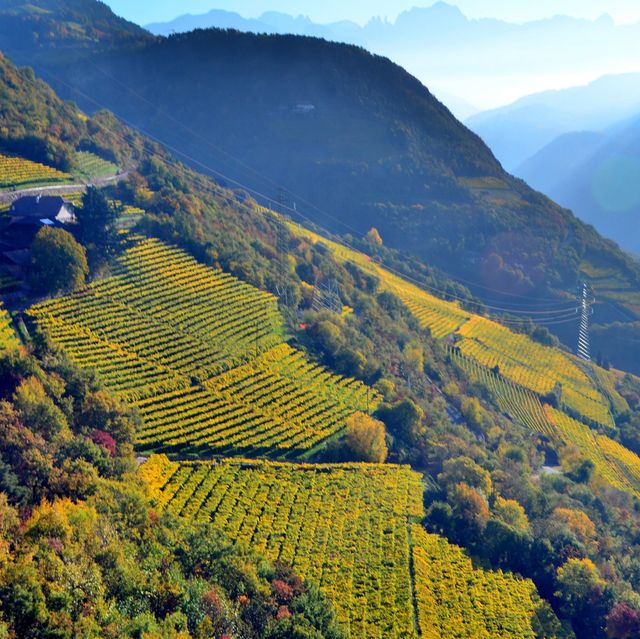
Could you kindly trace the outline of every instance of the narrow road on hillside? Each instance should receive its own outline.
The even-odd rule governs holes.
[[[27,188],[13,191],[4,191],[0,192],[0,203],[12,202],[17,199],[24,196],[45,195],[62,195],[72,193],[83,192],[90,186],[99,187],[118,182],[124,179],[130,175],[133,169],[129,169],[113,176],[96,178],[88,182],[80,182],[69,184],[44,186]]]

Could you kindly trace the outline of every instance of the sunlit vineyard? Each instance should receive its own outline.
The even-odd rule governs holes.
[[[213,450],[220,452],[302,454],[344,428],[346,417],[357,411],[373,411],[379,400],[378,394],[359,382],[335,375],[308,361],[303,354],[283,343],[283,326],[275,298],[223,272],[207,268],[183,252],[155,240],[143,240],[128,249],[115,266],[113,276],[94,283],[84,292],[38,304],[29,311],[39,324],[79,365],[96,370],[105,384],[127,400],[137,405],[144,420],[137,444],[146,449],[178,450]]]
[[[455,363],[462,368],[472,381],[482,383],[492,392],[501,411],[517,422],[554,440],[577,450],[587,459],[592,461],[598,474],[613,487],[640,494],[640,458],[617,442],[569,416],[565,413],[548,405],[543,405],[534,393],[506,379],[483,366],[451,349],[450,356]]]
[[[568,446],[574,447],[587,459],[592,461],[598,474],[611,485],[621,490],[630,491],[640,497],[640,457],[610,438],[594,431],[587,426],[550,406],[545,406],[545,411],[550,422],[555,428],[555,437],[560,439]]]
[[[592,379],[573,360],[558,349],[544,346],[535,342],[526,336],[514,333],[507,328],[495,322],[479,316],[474,316],[457,331],[462,339],[456,343],[462,354],[489,368],[498,367],[502,376],[542,396],[549,394],[557,388],[561,388],[561,402],[573,411],[594,422],[605,425],[613,425],[608,402],[596,387]]]
[[[72,176],[45,165],[27,160],[22,158],[0,155],[0,189],[41,185],[60,183],[66,183],[72,181]]]
[[[18,347],[18,341],[11,325],[9,316],[5,308],[0,303],[0,349]]]
[[[533,639],[537,638],[535,618],[539,615],[549,618],[553,616],[549,605],[541,600],[532,581],[500,571],[491,571],[474,568],[470,557],[460,548],[451,544],[438,535],[429,534],[420,525],[413,525],[411,529],[413,561],[419,629],[422,637],[426,639],[487,639],[502,638]]]
[[[452,347],[449,352],[451,358],[469,377],[472,381],[483,384],[490,390],[501,411],[514,420],[527,428],[549,435],[553,434],[553,429],[544,410],[543,406],[536,394],[531,391],[508,380],[472,359],[461,354]]]
[[[118,168],[115,164],[104,159],[90,152],[82,151],[76,153],[76,173],[81,177],[90,179],[102,177],[109,177],[114,175],[118,172]]]
[[[534,341],[526,335],[518,334],[492,320],[467,312],[456,303],[437,298],[419,287],[394,274],[372,261],[368,256],[294,224],[289,225],[292,232],[313,242],[320,242],[330,247],[333,253],[340,261],[355,263],[366,272],[373,274],[379,279],[381,288],[397,295],[418,320],[422,327],[429,329],[434,338],[442,338],[449,335],[457,335],[462,338],[457,344],[462,354],[487,368],[499,367],[502,376],[541,397],[561,388],[561,402],[572,412],[580,415],[591,422],[607,426],[613,425],[609,401],[617,408],[623,406],[623,401],[613,388],[611,393],[601,393],[599,380],[592,378],[574,359],[558,349],[544,346]]]
[[[209,521],[239,545],[253,549],[270,559],[289,562],[306,578],[317,583],[337,607],[340,622],[351,638],[424,637],[430,639],[456,637],[534,637],[531,618],[541,609],[553,616],[537,596],[533,583],[505,573],[474,569],[463,551],[409,521],[423,515],[421,476],[404,466],[361,464],[331,465],[302,465],[229,459],[221,462],[172,462],[162,455],[154,455],[139,470],[159,506],[194,521]],[[414,597],[418,612],[414,615]],[[415,627],[416,615],[420,632]]]
[[[353,639],[407,637],[415,636],[408,540],[407,516],[422,515],[422,489],[420,476],[408,468],[391,465],[299,465],[262,462],[172,463],[157,455],[142,466],[141,472],[156,490],[159,505],[194,520],[212,520],[214,525],[239,544],[248,547],[270,559],[290,562],[303,577],[318,584],[336,605],[340,622]]]
[[[141,447],[166,450],[191,448],[244,449],[256,454],[277,451],[301,454],[341,430],[347,417],[356,410],[373,410],[378,402],[378,395],[359,382],[334,375],[307,360],[301,352],[283,344],[266,352],[248,363],[208,380],[203,387],[176,390],[136,402],[145,423],[138,442]]]

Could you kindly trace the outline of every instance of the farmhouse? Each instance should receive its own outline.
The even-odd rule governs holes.
[[[8,273],[15,278],[22,278],[30,262],[30,251],[31,245],[37,233],[43,226],[62,227],[76,222],[73,205],[62,198],[57,196],[24,196],[14,201],[7,214],[0,223],[0,271]]]
[[[11,246],[12,250],[20,250],[29,248],[39,229],[45,226],[55,226],[59,227],[76,222],[73,205],[62,198],[57,196],[26,196],[18,199],[12,204],[1,230],[0,234],[2,242]]]
[[[63,224],[73,223],[76,221],[72,205],[59,196],[26,196],[18,199],[13,203],[10,209],[9,214],[12,223],[20,221],[20,223],[34,223],[38,225],[48,224],[52,225],[56,223]]]

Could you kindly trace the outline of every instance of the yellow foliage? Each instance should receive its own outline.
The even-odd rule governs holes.
[[[595,540],[597,531],[595,525],[585,512],[573,509],[559,507],[553,510],[553,517],[561,522],[584,544],[589,544]]]
[[[156,498],[160,506],[194,521],[211,521],[213,526],[242,547],[248,547],[272,561],[277,559],[290,564],[305,579],[317,583],[336,608],[339,621],[351,639],[400,638],[415,637],[409,557],[408,516],[424,517],[422,501],[422,477],[408,467],[389,464],[291,464],[276,462],[226,459],[215,462],[185,462],[170,467]],[[152,458],[146,463],[166,469],[166,461]]]
[[[496,517],[505,523],[521,530],[525,531],[529,529],[530,524],[524,508],[521,504],[514,500],[505,498],[498,496],[495,501],[493,508],[493,512]]]
[[[501,571],[489,571],[474,568],[471,560],[462,549],[449,543],[446,539],[426,532],[421,526],[415,524],[411,527],[413,564],[415,575],[415,587],[420,635],[424,639],[448,639],[452,637],[459,639],[534,639],[538,636],[532,620],[542,611],[553,616],[547,604],[541,600],[532,581]]]
[[[0,155],[0,188],[23,186],[44,183],[54,183],[67,182],[71,180],[71,176],[48,166],[21,158]]]
[[[382,422],[373,418],[366,414],[358,412],[347,418],[346,423],[346,444],[359,461],[363,461],[375,463],[383,463],[386,459],[388,453],[385,436],[385,428]]]

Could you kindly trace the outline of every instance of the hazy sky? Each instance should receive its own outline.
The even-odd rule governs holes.
[[[117,13],[140,24],[169,20],[185,13],[204,13],[213,8],[235,11],[246,17],[256,17],[266,10],[276,10],[295,15],[304,14],[319,22],[329,22],[346,19],[364,23],[373,16],[383,16],[392,20],[402,11],[415,6],[427,7],[435,3],[431,0],[105,0]],[[548,17],[560,14],[593,19],[605,13],[609,14],[618,22],[640,22],[640,0],[449,0],[449,4],[456,4],[468,17],[494,17],[515,22],[519,22]]]

